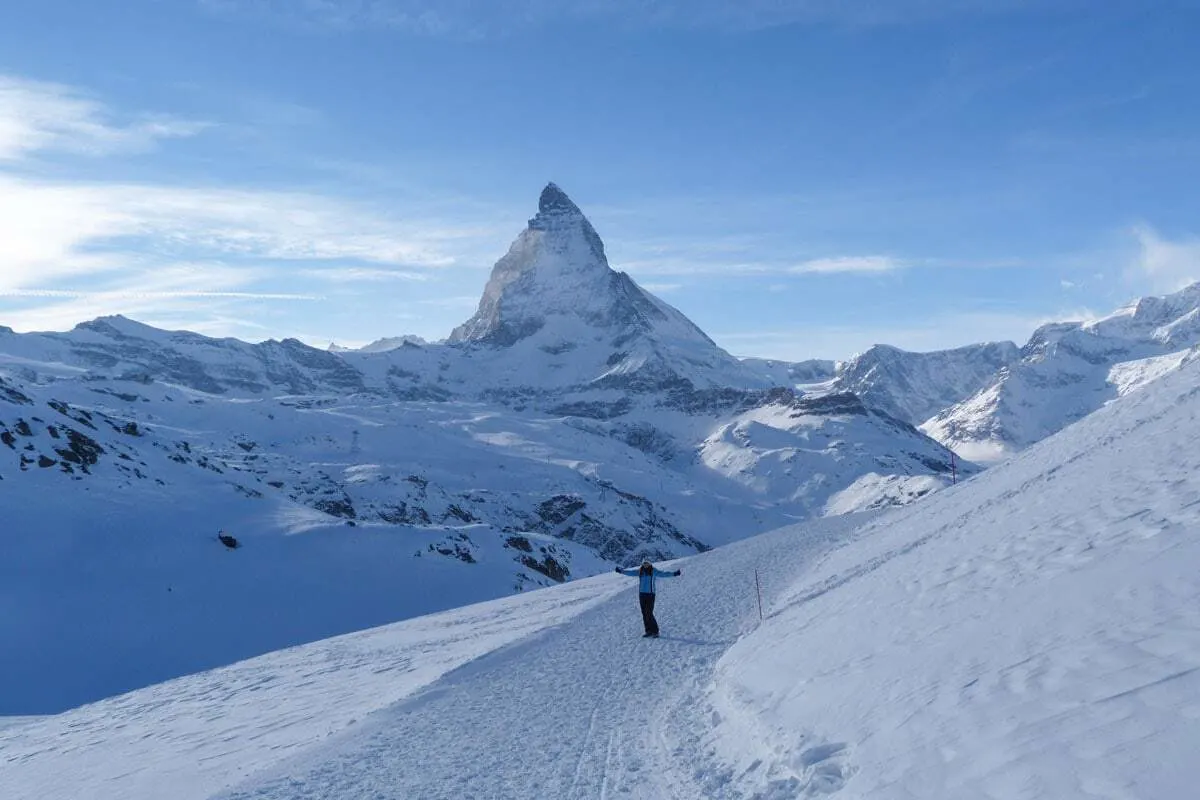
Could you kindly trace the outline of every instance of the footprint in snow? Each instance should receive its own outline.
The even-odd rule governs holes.
[[[847,760],[847,745],[843,743],[828,743],[810,747],[802,751],[793,762],[794,774],[786,778],[772,780],[761,791],[754,795],[754,800],[797,800],[833,794],[842,789],[854,770]]]

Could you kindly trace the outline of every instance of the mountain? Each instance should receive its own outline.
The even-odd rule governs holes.
[[[723,350],[676,309],[642,289],[628,275],[610,268],[601,239],[583,213],[560,188],[551,182],[540,195],[538,213],[494,267],[475,315],[451,333],[449,343],[485,347],[498,373],[510,373],[529,384],[641,390],[675,387],[685,384],[698,388],[729,387],[764,388],[770,384]]]
[[[944,409],[972,396],[989,384],[999,370],[1020,358],[1020,348],[1010,342],[971,345],[949,350],[920,353],[904,351],[887,345],[877,345],[837,366],[833,389],[857,394],[866,404],[917,426]]]
[[[349,348],[340,346],[335,343],[331,343],[328,349],[332,352],[364,352],[369,353],[384,352],[406,346],[424,346],[430,343],[421,337],[410,335],[395,337],[387,337],[379,339],[360,348]]]
[[[797,362],[791,362],[748,357],[740,359],[744,364],[766,378],[773,385],[802,389],[829,381],[835,377],[837,362],[830,360],[814,359]]]
[[[1192,362],[967,482],[914,505],[880,514],[808,521],[676,562],[683,575],[660,581],[657,607],[663,638],[642,641],[633,580],[611,574],[270,654],[39,720],[17,720],[0,732],[5,796],[14,800],[150,798],[248,800],[370,797],[455,798],[459,797],[802,798],[1182,798],[1192,796],[1200,773],[1194,754],[1199,743],[1200,643],[1195,597],[1200,596],[1200,452],[1192,445],[1200,436],[1200,365]]]
[[[21,685],[22,693],[0,696],[0,713],[53,711],[163,679],[325,636],[602,572],[618,564],[686,556],[800,519],[908,503],[952,482],[951,453],[910,425],[841,392],[812,396],[779,386],[719,349],[684,316],[609,268],[594,229],[561,191],[550,185],[542,195],[539,212],[493,273],[478,313],[447,342],[372,351],[325,351],[292,340],[251,343],[159,330],[118,316],[94,320],[66,333],[0,334],[0,491],[5,496],[0,607],[37,610],[0,619],[0,638],[24,657],[0,661],[0,685]],[[214,537],[219,529],[235,535],[244,547],[227,552]]]
[[[1142,298],[1104,318],[1089,322],[1052,323],[1037,330],[1022,350],[1020,360],[1001,370],[987,386],[923,424],[922,429],[968,458],[988,462],[1004,458],[1089,415],[1107,403],[1185,365],[1196,357],[1196,348],[1200,343],[1200,284],[1194,284],[1172,295]]]

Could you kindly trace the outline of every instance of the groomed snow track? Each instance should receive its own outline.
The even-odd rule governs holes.
[[[224,800],[315,800],[319,798],[681,798],[711,796],[711,777],[720,769],[695,750],[712,721],[697,701],[718,660],[738,638],[759,623],[753,573],[757,565],[770,588],[790,585],[804,565],[862,520],[840,518],[782,530],[728,547],[720,559],[697,557],[683,563],[683,577],[660,580],[657,615],[664,632],[658,640],[643,639],[634,579],[614,576],[602,578],[627,584],[620,593],[571,621],[485,656],[457,670],[415,696],[377,714],[341,741],[278,766],[271,777],[258,776],[250,785],[219,796]]]

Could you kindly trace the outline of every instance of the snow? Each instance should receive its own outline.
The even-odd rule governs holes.
[[[6,336],[1,346],[23,352],[20,369],[0,364],[0,434],[12,438],[0,451],[5,534],[0,542],[0,635],[21,658],[0,657],[0,683],[22,685],[22,693],[0,695],[0,713],[47,713],[288,646],[605,571],[625,559],[680,557],[819,513],[829,495],[864,473],[927,475],[949,455],[935,443],[862,410],[812,409],[801,415],[783,400],[754,408],[663,409],[658,395],[644,398],[609,389],[597,397],[626,405],[619,419],[597,420],[464,398],[411,401],[317,385],[312,392],[208,392],[165,379],[122,378],[129,352],[148,365],[160,358],[194,383],[214,384],[155,343],[176,335],[145,330],[125,320],[120,339],[107,339],[108,322],[85,330],[90,355],[113,356],[113,373],[95,365],[82,375],[61,370],[62,358],[85,358],[68,337]],[[756,437],[727,447],[745,455],[737,474],[706,464],[697,451],[715,428],[756,422]],[[184,336],[201,366],[229,354],[223,375],[249,374],[255,351]],[[84,472],[60,456],[68,429],[86,436],[105,451]],[[912,496],[882,484],[862,505],[904,501]],[[213,538],[220,528],[243,540],[244,548],[229,554]],[[780,441],[759,443],[775,430]]]
[[[1200,738],[1200,452],[1200,364],[1191,362],[986,472],[906,507],[865,517],[835,517],[794,525],[677,562],[683,577],[661,582],[657,611],[664,638],[642,640],[633,580],[612,574],[270,655],[0,731],[0,776],[9,798],[29,799],[174,797],[235,799],[532,797],[725,798],[989,798],[1005,800],[1190,797],[1200,776],[1193,756]],[[755,578],[760,579],[766,620],[758,621]]]
[[[742,357],[742,363],[767,378],[772,385],[790,387],[799,390],[829,381],[834,378],[836,363],[831,360],[813,359],[801,362],[788,362],[748,357]]]
[[[877,345],[847,361],[838,364],[833,390],[854,392],[869,405],[914,425],[918,425],[948,407],[963,401],[990,384],[999,370],[1017,360],[1021,351],[1010,342],[971,345],[949,350],[920,353],[909,352],[885,345]]]
[[[908,501],[949,481],[949,451],[911,428],[847,396],[799,397],[723,351],[688,319],[608,266],[601,241],[580,210],[555,187],[548,187],[538,214],[492,273],[479,313],[450,345],[401,341],[353,352],[320,351],[293,340],[250,343],[161,330],[118,316],[94,320],[66,333],[0,334],[0,640],[21,658],[0,655],[0,685],[21,685],[23,692],[0,695],[0,714],[48,713],[277,649],[602,572],[625,561],[678,558],[835,509],[840,513]],[[230,554],[214,538],[222,529],[245,545]]]
[[[867,473],[856,480],[848,487],[830,496],[823,511],[827,515],[840,515],[883,506],[878,499],[884,497],[903,497],[911,502],[941,488],[943,484],[926,476],[881,475],[874,473]]]
[[[708,796],[805,796],[845,781],[845,797],[1156,798],[1193,796],[1198,775],[1193,755],[1200,739],[1200,539],[1200,458],[1191,444],[1200,432],[1200,369],[1194,364],[1139,393],[1131,395],[973,480],[874,522],[787,591],[772,599],[767,624],[729,649],[718,665],[706,702],[719,722],[703,739],[728,765],[729,783],[716,785]]]
[[[1149,383],[1179,369],[1185,364],[1195,359],[1200,352],[1200,348],[1191,348],[1187,350],[1160,356],[1120,363],[1113,366],[1108,373],[1107,382],[1115,388],[1118,396],[1124,396],[1143,387]]]
[[[0,718],[0,773],[6,800],[29,798],[162,798],[202,800],[258,771],[317,746],[422,689],[463,664],[564,623],[612,595],[620,586],[612,581],[589,580],[565,585],[560,593],[535,592],[451,611],[274,653],[90,705],[51,718]]]
[[[1182,366],[1191,356],[1183,357],[1186,350],[1200,346],[1200,284],[1195,284],[1168,296],[1142,298],[1103,318],[1085,323],[1073,322],[1048,324],[1036,331],[1023,349],[1021,359],[1000,370],[988,385],[951,407],[943,409],[920,425],[922,431],[965,456],[982,463],[1002,459],[1076,422],[1112,400]]]

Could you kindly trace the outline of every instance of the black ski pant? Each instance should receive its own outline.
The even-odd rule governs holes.
[[[645,633],[651,635],[659,635],[659,630],[658,624],[653,614],[656,594],[652,593],[639,593],[639,601],[645,629]]]

